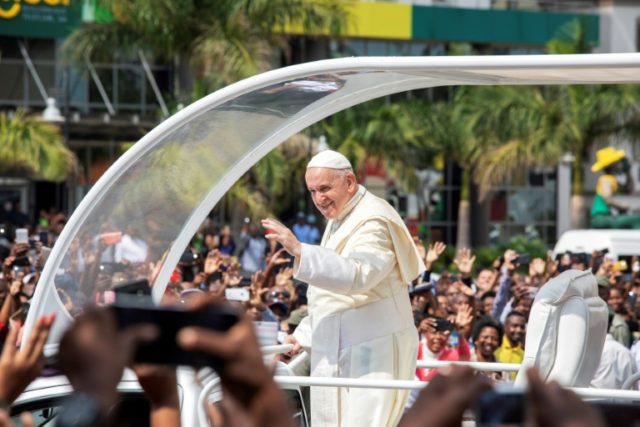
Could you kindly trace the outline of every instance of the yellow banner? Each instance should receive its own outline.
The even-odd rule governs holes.
[[[365,2],[356,2],[348,8],[348,23],[342,35],[348,37],[380,39],[410,40],[412,35],[412,6],[408,4]],[[289,25],[284,28],[283,32],[287,34],[304,34],[309,35],[312,33],[300,25]],[[326,31],[320,31],[320,35],[326,35],[330,32]]]

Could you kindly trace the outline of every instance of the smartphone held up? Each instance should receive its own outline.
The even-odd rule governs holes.
[[[200,367],[210,367],[215,368],[220,362],[209,354],[193,351],[186,351],[177,345],[177,335],[183,328],[193,326],[224,332],[236,324],[239,318],[238,312],[226,306],[213,307],[209,306],[198,310],[192,311],[179,307],[144,307],[116,304],[112,306],[117,320],[118,328],[123,329],[130,326],[141,324],[151,324],[157,327],[160,332],[157,338],[153,341],[139,345],[135,353],[134,359],[135,363],[143,363]]]
[[[215,368],[217,361],[209,355],[192,351],[188,352],[179,347],[177,343],[177,336],[180,330],[186,327],[194,326],[222,332],[226,331],[236,324],[239,319],[239,313],[228,306],[209,306],[196,310],[188,310],[181,306],[173,307],[159,307],[154,305],[151,300],[151,288],[147,280],[143,279],[123,283],[114,288],[116,295],[115,304],[111,306],[116,318],[119,329],[141,324],[152,324],[161,332],[154,341],[139,345],[134,356],[134,362],[173,365],[184,365],[196,367],[202,367],[206,366]]]

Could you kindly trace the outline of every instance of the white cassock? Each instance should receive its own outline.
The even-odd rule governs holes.
[[[352,378],[413,380],[417,356],[418,336],[413,319],[407,285],[424,271],[424,266],[406,226],[395,210],[385,201],[373,195],[361,186],[336,220],[329,221],[320,246],[303,244],[300,258],[295,261],[295,278],[309,283],[308,295],[309,315],[297,328],[294,335],[303,348],[311,348],[311,376]],[[311,423],[313,427],[330,426],[395,426],[400,419],[408,396],[407,390],[393,390],[321,387],[312,387],[311,392]]]

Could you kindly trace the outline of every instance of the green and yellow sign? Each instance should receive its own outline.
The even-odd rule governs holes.
[[[9,36],[51,38],[64,37],[81,24],[82,8],[81,0],[0,0],[0,35]]]

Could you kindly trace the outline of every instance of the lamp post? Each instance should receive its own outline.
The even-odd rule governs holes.
[[[557,169],[557,196],[556,219],[556,241],[566,231],[570,229],[571,215],[571,166],[576,158],[570,153],[565,153],[558,164]]]
[[[46,97],[46,107],[42,114],[42,120],[53,123],[61,123],[65,121],[65,117],[61,115],[59,108],[57,107],[55,98],[51,97]]]

